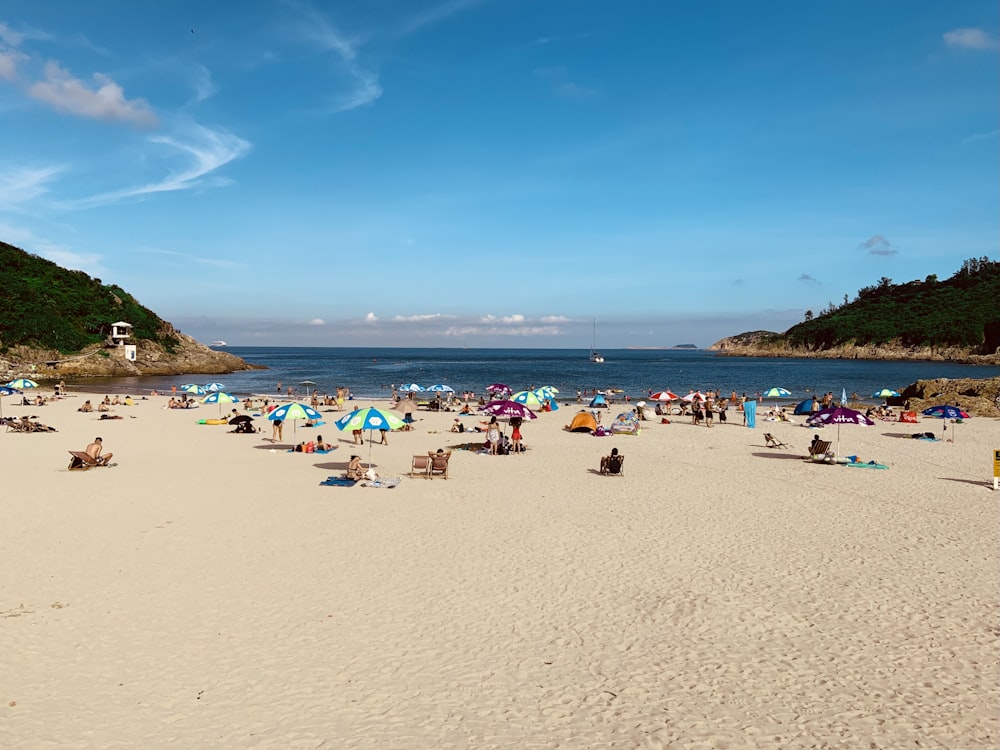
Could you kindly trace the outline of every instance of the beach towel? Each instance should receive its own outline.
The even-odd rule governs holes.
[[[744,411],[746,418],[746,426],[749,428],[755,428],[756,422],[756,415],[757,403],[752,400],[747,400],[744,405]]]
[[[886,469],[890,468],[886,465],[882,464],[873,461],[866,463],[858,462],[844,464],[847,466],[857,468],[882,469]]]
[[[325,481],[318,483],[322,486],[345,487],[352,487],[356,482],[353,480],[334,476],[330,476]]]
[[[373,480],[367,480],[362,482],[360,486],[364,487],[393,489],[401,483],[401,477],[386,477],[384,478],[377,478]]]

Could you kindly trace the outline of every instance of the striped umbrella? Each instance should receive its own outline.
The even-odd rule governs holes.
[[[220,392],[225,390],[224,384],[216,382],[212,382],[214,383],[209,383],[203,386],[204,390],[208,392]]]
[[[681,397],[673,393],[668,390],[664,390],[655,393],[650,396],[652,400],[668,402],[673,400],[677,400]]]
[[[872,398],[884,398],[897,397],[901,395],[898,391],[888,388],[884,388],[872,394]]]
[[[399,391],[402,392],[421,392],[425,390],[423,387],[415,383],[411,383],[406,385],[400,386]]]
[[[453,393],[454,389],[447,385],[443,384],[435,384],[427,387],[425,390],[429,392],[449,393],[449,392]]]
[[[764,398],[786,398],[792,396],[791,392],[786,389],[779,387],[772,387],[762,394]]]
[[[318,422],[322,422],[322,415],[310,406],[300,402],[289,402],[277,407],[268,414],[268,420],[272,421],[276,421],[280,420],[284,422],[291,420],[293,424],[293,434],[295,433],[296,427],[296,422],[302,420]]]
[[[201,401],[206,404],[215,403],[219,405],[219,412],[221,415],[221,405],[225,403],[238,403],[240,399],[225,392],[221,391],[217,391],[210,394]]]
[[[201,386],[193,383],[189,383],[181,386],[179,390],[196,395],[205,395],[206,393],[205,389]]]

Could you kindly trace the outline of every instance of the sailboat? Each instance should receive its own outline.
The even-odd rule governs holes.
[[[596,317],[594,321],[592,344],[589,360],[593,363],[604,363],[604,358],[596,349]]]

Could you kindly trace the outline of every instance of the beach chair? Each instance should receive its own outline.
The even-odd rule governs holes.
[[[623,476],[624,472],[623,466],[625,457],[621,454],[611,455],[602,458],[600,474]]]
[[[77,451],[68,451],[71,456],[71,460],[67,469],[74,470],[86,470],[92,467],[103,466],[106,464],[95,459],[85,452]]]
[[[809,445],[809,458],[814,461],[823,462],[831,460],[832,456],[830,452],[832,441],[815,441]]]
[[[789,445],[780,441],[776,437],[769,433],[765,433],[764,437],[766,443],[766,447],[771,448],[789,448]]]
[[[451,450],[440,452],[428,452],[428,457],[431,462],[428,475],[432,480],[435,475],[441,476],[445,479],[449,478],[448,468]]]
[[[413,455],[412,459],[410,475],[412,477],[419,475],[429,479],[432,459],[431,459],[430,455]]]

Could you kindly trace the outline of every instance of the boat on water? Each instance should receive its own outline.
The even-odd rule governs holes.
[[[223,340],[217,340],[212,342],[211,346],[216,347],[222,347],[227,346],[227,342]]]
[[[596,349],[596,318],[594,321],[592,344],[589,360],[593,363],[604,363],[605,359]]]

